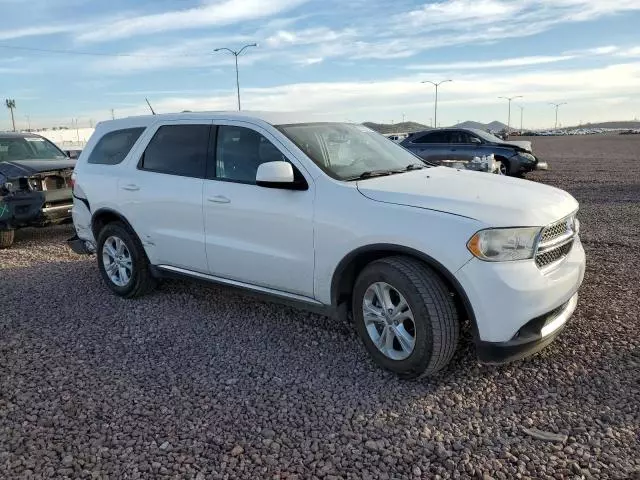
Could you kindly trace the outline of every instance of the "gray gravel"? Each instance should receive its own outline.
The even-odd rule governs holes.
[[[157,293],[136,301],[121,300],[109,294],[99,279],[94,260],[74,255],[61,243],[72,232],[68,226],[19,232],[14,248],[0,252],[0,478],[247,478],[360,478],[383,479],[426,478],[639,478],[640,466],[640,291],[640,137],[534,138],[535,149],[552,164],[553,171],[533,174],[530,178],[566,188],[582,202],[580,215],[589,264],[578,310],[564,334],[551,346],[534,358],[504,367],[478,367],[468,334],[450,368],[435,378],[406,383],[373,366],[352,330],[322,317],[252,299],[230,290],[181,282],[165,282]]]

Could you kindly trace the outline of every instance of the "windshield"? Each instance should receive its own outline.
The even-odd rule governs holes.
[[[8,138],[0,138],[0,161],[11,161],[35,159],[39,159],[50,160],[66,158],[65,154],[49,141],[41,137],[10,137]]]
[[[413,166],[417,168],[428,166],[424,161],[390,140],[368,128],[361,125],[344,123],[310,123],[304,124],[281,125],[276,127],[282,132],[315,162],[321,169],[334,178],[342,180],[350,180],[365,176],[369,173],[383,172],[389,174],[409,170]]]
[[[504,140],[488,132],[481,130],[473,129],[472,131],[480,137],[485,140],[490,142],[499,143],[504,143]]]

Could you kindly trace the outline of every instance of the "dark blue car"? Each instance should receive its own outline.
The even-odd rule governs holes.
[[[548,168],[547,163],[539,160],[532,152],[531,141],[505,141],[485,131],[474,129],[450,128],[452,129],[434,129],[413,133],[400,144],[422,158],[430,162],[438,164],[447,160],[470,161],[475,157],[481,157],[493,154],[500,163],[501,173],[512,176],[521,176],[533,170],[544,170]]]

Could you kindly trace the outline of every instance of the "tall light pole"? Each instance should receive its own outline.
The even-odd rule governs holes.
[[[560,106],[568,104],[565,102],[561,102],[563,103],[551,103],[549,104],[555,107],[555,123],[554,130],[556,130],[558,125],[558,111]]]
[[[521,112],[520,119],[520,132],[522,135],[523,129],[523,116],[524,106],[520,105],[517,107],[519,108]]]
[[[250,47],[256,47],[259,45],[256,43],[251,43],[253,44],[248,44],[242,47],[240,50],[236,51],[230,49],[226,47],[218,48],[215,49],[214,52],[218,52],[224,50],[225,50],[234,55],[235,61],[236,80],[237,94],[238,111],[242,110],[241,109],[240,92],[239,82],[238,63],[238,57],[242,54],[244,50]]]
[[[453,81],[449,79],[438,82],[435,82],[427,80],[428,81],[423,81],[420,83],[429,83],[435,86],[435,92],[434,113],[434,124],[433,122],[434,127],[437,126],[437,117],[438,95],[438,88],[442,83],[451,82]]]
[[[5,107],[9,109],[11,113],[12,127],[14,132],[16,131],[15,124],[14,114],[13,110],[16,108],[16,104],[14,99],[5,99]]]
[[[30,115],[29,117],[29,115],[25,115],[27,121],[28,129],[26,130],[31,131]]]
[[[508,114],[507,137],[510,133],[510,127],[511,107],[511,101],[518,98],[523,98],[523,96],[519,96],[507,97],[501,96],[497,98],[509,100],[508,101]]]

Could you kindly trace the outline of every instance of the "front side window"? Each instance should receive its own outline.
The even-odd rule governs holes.
[[[397,173],[414,167],[419,168],[427,165],[424,161],[396,143],[362,125],[343,123],[309,123],[303,124],[280,125],[276,127],[286,136],[324,171],[335,179],[350,180],[368,173],[377,174],[383,171],[390,173]]]
[[[267,139],[259,133],[249,128],[232,126],[220,126],[218,129],[216,155],[216,178],[243,183],[255,183],[258,166],[263,163],[275,161],[287,161],[286,157]]]
[[[17,137],[0,138],[0,161],[8,161],[31,160],[35,159],[42,160],[57,160],[66,158],[65,154],[47,139],[40,137]]]
[[[106,134],[100,139],[89,156],[88,162],[90,164],[115,165],[121,163],[125,158],[143,131],[145,127],[138,127],[113,131]]]
[[[159,128],[147,147],[140,161],[139,168],[156,172],[189,177],[204,178],[206,165],[208,144],[211,125],[187,124],[189,125],[166,125]]]

